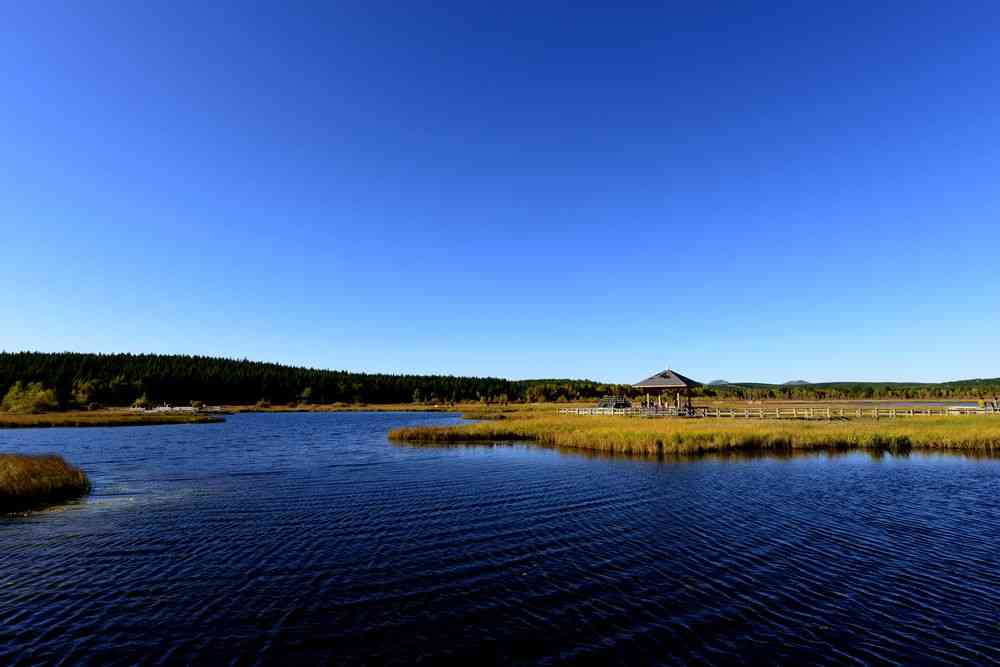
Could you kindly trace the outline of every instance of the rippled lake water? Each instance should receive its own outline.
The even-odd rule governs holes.
[[[396,425],[455,421],[437,414],[236,414],[223,424],[129,428],[0,431],[0,451],[59,452],[85,469],[97,485],[87,502],[0,522],[0,663],[349,663],[533,663],[812,662],[1000,662],[1000,461],[936,455],[874,458],[864,454],[791,458],[712,458],[678,461],[596,457],[529,446],[419,448],[390,444],[385,433]]]

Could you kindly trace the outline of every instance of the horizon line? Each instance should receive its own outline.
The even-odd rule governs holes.
[[[373,370],[355,370],[347,368],[324,367],[275,361],[197,353],[129,352],[85,352],[70,350],[51,351],[35,350],[14,350],[0,349],[0,354],[59,354],[156,356],[196,357],[253,363],[260,363],[316,371],[377,375],[461,377],[502,379],[511,382],[556,381],[592,382],[596,384],[617,385],[632,385],[636,382],[621,382],[583,377],[511,377],[499,375],[479,374],[464,374],[440,372],[421,373],[417,372]],[[936,380],[841,379],[837,380],[790,380],[779,382],[758,380],[732,381],[719,379],[702,382],[703,386],[710,386],[715,382],[722,382],[734,386],[744,386],[754,384],[777,386],[794,385],[863,384],[906,384],[927,385],[982,381],[1000,381],[1000,376],[984,376]]]

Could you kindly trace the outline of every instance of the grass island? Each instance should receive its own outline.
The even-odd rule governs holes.
[[[731,420],[723,418],[679,419],[648,419],[608,416],[581,417],[559,414],[557,410],[509,406],[495,409],[478,409],[464,416],[478,420],[454,426],[426,426],[399,428],[390,432],[390,439],[399,442],[433,445],[506,441],[524,441],[559,447],[595,450],[627,454],[692,454],[741,450],[764,451],[869,449],[900,451],[915,449],[950,450],[1000,454],[1000,416],[922,417],[877,420],[867,419],[807,420]]]
[[[91,483],[83,471],[68,463],[59,455],[50,455],[0,454],[0,513],[8,513],[43,505],[78,498],[87,494],[91,488]]]

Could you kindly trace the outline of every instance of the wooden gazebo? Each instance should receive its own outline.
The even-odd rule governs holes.
[[[670,369],[667,369],[641,381],[632,386],[646,391],[646,405],[649,406],[651,402],[649,392],[658,390],[657,405],[662,407],[664,394],[675,393],[675,407],[679,412],[681,408],[681,394],[685,396],[687,409],[691,410],[691,403],[690,388],[702,386],[702,384]]]

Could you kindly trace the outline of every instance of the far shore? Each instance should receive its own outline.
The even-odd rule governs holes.
[[[17,428],[136,426],[183,424],[210,424],[225,421],[225,415],[245,413],[307,413],[374,412],[457,413],[468,419],[494,421],[526,416],[545,417],[557,416],[559,409],[569,407],[589,407],[595,405],[592,401],[489,404],[479,402],[447,403],[401,403],[379,404],[353,403],[270,405],[249,405],[227,404],[196,409],[188,407],[143,410],[121,407],[112,407],[93,410],[74,410],[56,411],[33,414],[19,414],[0,411],[0,429]],[[846,407],[881,404],[886,406],[904,404],[948,405],[975,402],[976,399],[916,400],[904,401],[892,399],[886,400],[795,401],[779,400],[767,401],[762,404],[770,407],[799,406]],[[696,400],[697,405],[715,407],[744,407],[751,404],[744,400]],[[573,421],[574,425],[585,429],[586,421]],[[713,420],[696,420],[707,427]],[[634,425],[634,420],[621,422]],[[762,402],[753,402],[758,407]]]
[[[456,412],[460,413],[481,412],[489,414],[500,412],[558,412],[560,408],[591,407],[597,403],[597,399],[562,402],[523,402],[493,403],[471,402],[445,403],[352,403],[276,405],[248,405],[226,404],[216,407],[221,413],[271,412]],[[976,404],[980,400],[975,398],[927,399],[848,399],[826,400],[796,400],[776,399],[752,401],[729,399],[695,398],[695,405],[714,407],[734,407],[761,406],[780,407],[793,406],[804,407],[813,406],[834,408],[879,405],[885,406],[900,405],[949,405]]]

